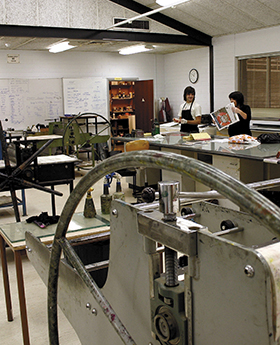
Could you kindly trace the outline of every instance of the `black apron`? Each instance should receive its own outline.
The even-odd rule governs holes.
[[[181,124],[180,132],[193,133],[197,133],[199,132],[198,127],[197,125],[192,125],[187,123],[185,124]],[[189,110],[182,110],[182,118],[188,120],[193,120],[193,118],[191,114],[191,110],[193,103],[194,102],[192,102]]]

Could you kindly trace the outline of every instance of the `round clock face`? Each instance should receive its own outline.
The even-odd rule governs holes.
[[[199,75],[197,70],[195,69],[191,69],[189,73],[189,79],[191,83],[196,83],[198,80]]]

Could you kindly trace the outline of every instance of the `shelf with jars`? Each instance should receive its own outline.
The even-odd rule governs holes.
[[[109,106],[111,122],[113,126],[113,128],[117,121],[112,122],[112,119],[122,119],[128,116],[129,118],[133,116],[134,127],[142,130],[145,132],[151,132],[151,121],[154,117],[154,111],[153,107],[154,101],[153,84],[153,80],[126,80],[117,79],[109,81]],[[127,134],[127,130],[122,132],[118,129],[115,133]],[[127,129],[127,126],[123,127]]]
[[[110,112],[111,118],[115,112],[115,114],[126,113],[134,114],[135,109],[134,105],[135,89],[134,91],[135,82],[133,81],[110,81],[109,83],[110,101]]]

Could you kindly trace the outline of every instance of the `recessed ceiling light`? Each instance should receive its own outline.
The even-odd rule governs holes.
[[[119,54],[124,55],[129,55],[144,52],[149,51],[154,49],[154,47],[153,46],[137,45],[133,45],[135,46],[130,46],[119,50]]]
[[[76,47],[77,46],[69,45],[69,41],[65,41],[57,44],[56,44],[49,48],[49,52],[54,53],[56,53],[68,50]]]
[[[174,6],[184,2],[190,1],[188,0],[156,0],[156,3],[161,6]]]

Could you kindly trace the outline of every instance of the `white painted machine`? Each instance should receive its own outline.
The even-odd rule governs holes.
[[[209,165],[185,156],[154,151],[139,151],[125,153],[105,160],[86,175],[72,192],[61,215],[51,252],[27,232],[28,256],[42,278],[48,286],[48,304],[50,345],[58,344],[57,305],[58,303],[77,333],[82,344],[114,345],[125,344],[152,345],[275,345],[280,343],[280,243],[278,239],[280,232],[280,209],[274,204],[256,191]],[[233,202],[243,211],[232,210],[207,202],[193,203],[190,214],[178,217],[177,202],[179,188],[176,182],[163,182],[159,184],[160,203],[132,205],[122,201],[113,201],[111,209],[109,266],[107,279],[102,289],[97,285],[65,237],[70,220],[80,200],[91,186],[105,175],[124,166],[135,167],[140,165],[146,167],[174,170],[208,186]],[[60,260],[62,251],[69,261]]]

